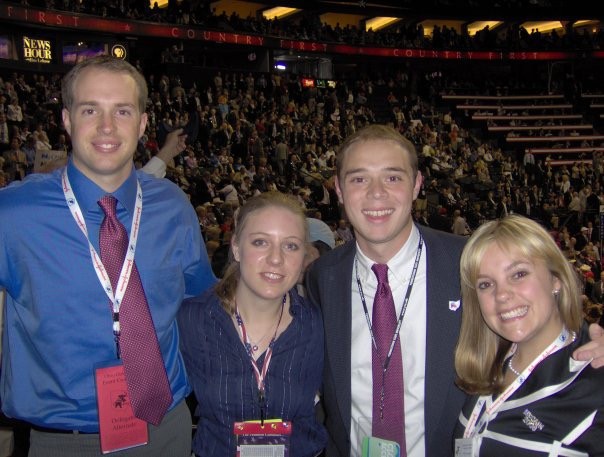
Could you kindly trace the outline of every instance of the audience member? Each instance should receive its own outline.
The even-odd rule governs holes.
[[[354,239],[354,235],[349,225],[348,221],[344,219],[340,219],[338,222],[338,226],[336,230],[337,240],[341,243],[339,244],[345,243]]]

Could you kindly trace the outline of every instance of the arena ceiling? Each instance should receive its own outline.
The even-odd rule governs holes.
[[[436,24],[457,28],[477,22],[496,21],[503,25],[510,22],[528,25],[527,29],[538,27],[540,31],[547,31],[544,23],[561,22],[561,28],[568,22],[586,21],[586,25],[596,28],[603,13],[595,13],[593,6],[589,5],[587,0],[565,1],[561,0],[411,0],[268,0],[263,2],[240,0],[221,0],[211,4],[219,14],[224,10],[229,14],[235,10],[240,16],[260,14],[274,7],[294,8],[294,12],[280,18],[280,20],[295,21],[302,14],[312,13],[321,16],[321,21],[333,25],[338,22],[342,25],[358,25],[373,18],[382,17],[396,18],[400,21],[392,23],[393,27],[402,20],[408,23],[422,23],[427,32]]]

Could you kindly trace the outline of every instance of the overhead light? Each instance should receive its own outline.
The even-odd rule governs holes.
[[[389,26],[401,20],[401,18],[389,17],[374,17],[366,20],[365,25],[365,31],[369,31],[371,28],[374,32],[384,28]]]
[[[420,22],[420,23],[423,28],[425,37],[429,37],[432,35],[435,25],[442,29],[443,27],[452,28],[458,33],[460,33],[462,26],[464,22],[460,20],[448,20],[444,21],[436,20],[427,20]]]
[[[600,20],[578,20],[573,23],[573,28],[578,28],[582,27],[587,28],[588,26],[592,26],[590,31],[594,34],[598,33],[598,29],[600,24]]]
[[[300,9],[285,7],[277,6],[279,7],[270,8],[262,12],[263,17],[268,20],[276,19],[280,19],[295,13],[301,11]]]
[[[553,31],[551,30],[563,29],[563,26],[560,21],[535,21],[533,22],[526,22],[522,24],[522,27],[529,32],[536,29],[542,33]]]
[[[473,36],[478,32],[482,30],[488,26],[491,31],[503,23],[502,21],[475,21],[467,26],[468,35]]]
[[[168,5],[169,1],[170,0],[150,0],[150,7],[153,8],[156,2],[161,9],[161,7],[165,7]]]

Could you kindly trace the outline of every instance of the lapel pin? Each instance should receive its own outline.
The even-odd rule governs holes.
[[[461,304],[461,299],[454,301],[453,300],[449,300],[449,308],[451,311],[455,311],[459,308]]]

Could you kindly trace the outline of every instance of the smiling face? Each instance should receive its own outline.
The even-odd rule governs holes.
[[[543,261],[524,257],[514,249],[504,250],[494,241],[487,247],[480,263],[478,274],[475,284],[477,296],[483,318],[491,330],[507,340],[518,343],[519,349],[536,355],[551,343],[558,335],[562,328],[562,321],[553,291],[560,291],[561,285],[559,279],[553,276]]]
[[[419,172],[415,176],[409,160],[409,153],[399,144],[390,140],[371,139],[352,145],[345,155],[335,182],[336,189],[340,202],[344,204],[347,216],[355,231],[357,241],[363,252],[375,262],[386,263],[404,245],[411,231],[412,225],[411,209],[420,189],[422,178]]]
[[[130,173],[133,165],[132,159],[139,139],[145,131],[147,115],[140,112],[137,87],[133,78],[125,73],[118,73],[101,69],[87,68],[78,77],[73,88],[73,102],[69,110],[64,109],[62,113],[64,125],[72,140],[74,165],[85,175],[106,191],[113,192],[126,180]]]
[[[296,284],[304,265],[306,232],[304,220],[298,215],[283,207],[275,206],[269,206],[249,214],[238,238],[232,240],[232,248],[234,259],[240,263],[240,280],[237,286],[236,296],[238,302],[258,303],[262,302],[269,303],[273,302],[280,303],[283,295]]]

